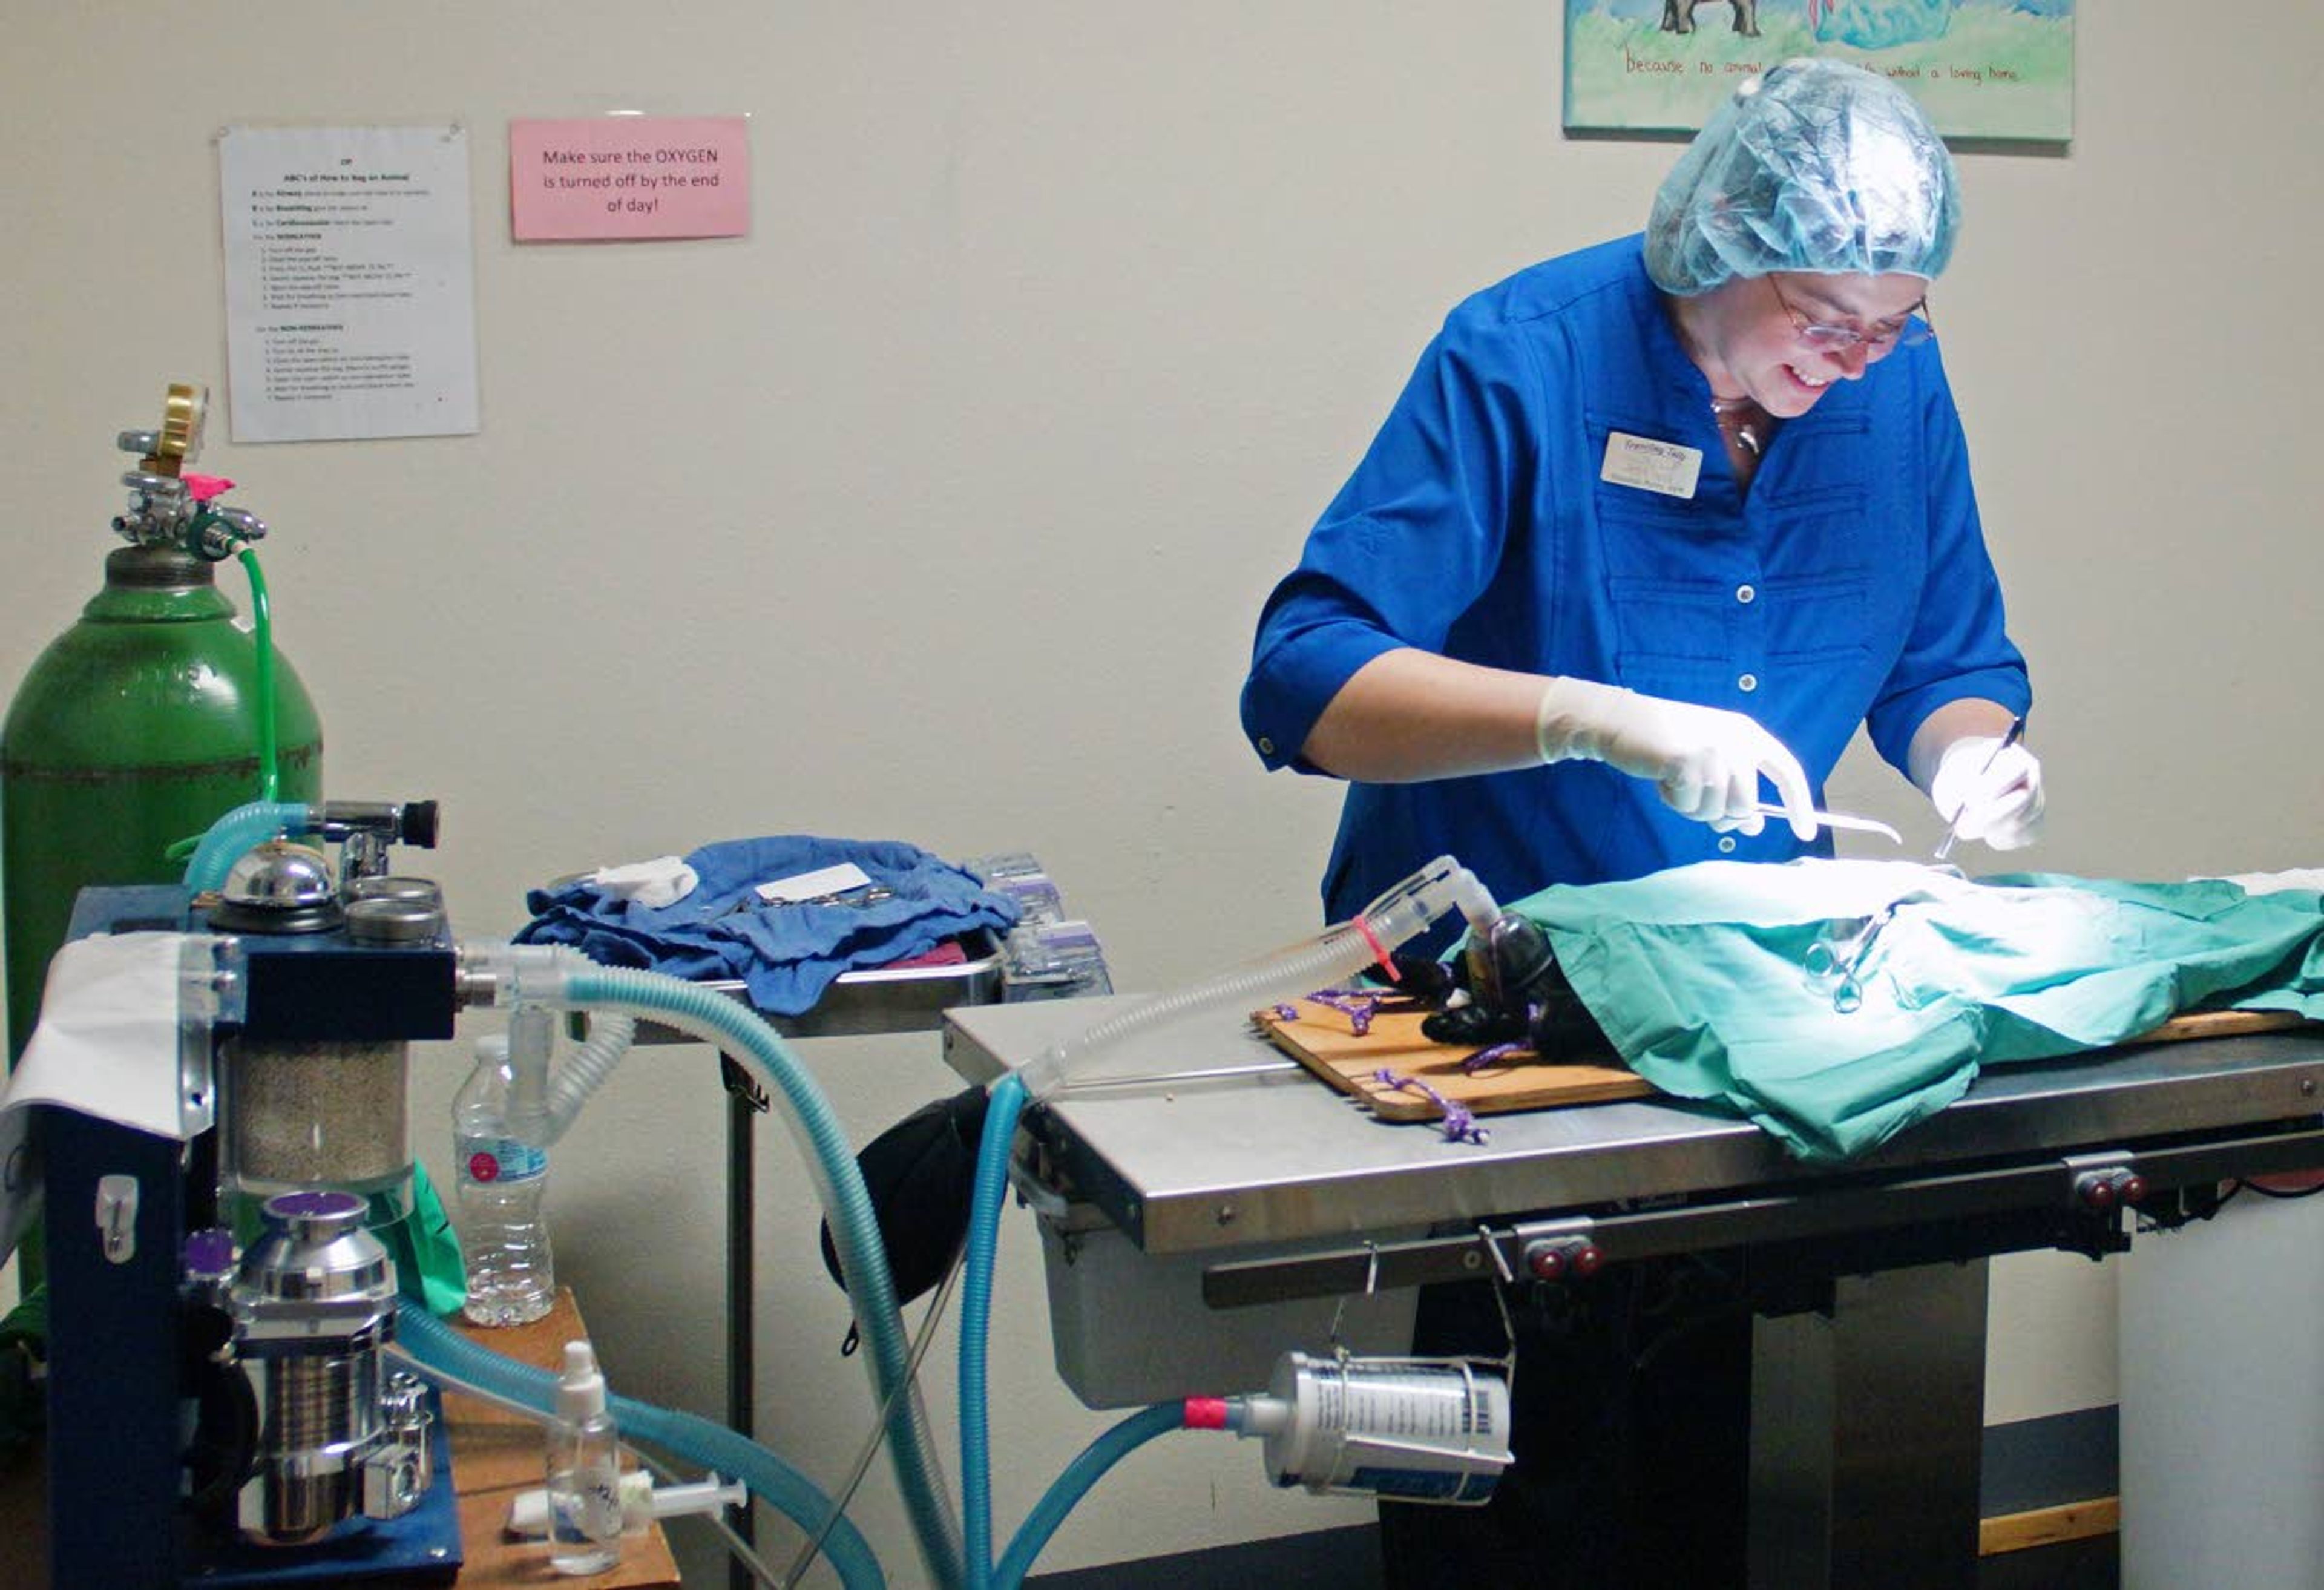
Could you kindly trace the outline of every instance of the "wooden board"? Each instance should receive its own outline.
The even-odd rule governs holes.
[[[2123,1040],[2125,1045],[2243,1035],[2311,1025],[2305,1017],[2292,1012],[2249,1011],[2195,1012],[2174,1017],[2148,1032]]]
[[[1545,1063],[1527,1050],[1471,1076],[1461,1067],[1474,1047],[1435,1044],[1419,1033],[1425,1012],[1387,1012],[1375,1016],[1365,1037],[1355,1037],[1347,1013],[1314,1002],[1298,1001],[1299,1021],[1286,1021],[1271,1010],[1253,1017],[1271,1041],[1330,1085],[1362,1101],[1379,1118],[1391,1121],[1434,1121],[1442,1115],[1438,1105],[1425,1095],[1384,1086],[1374,1077],[1383,1068],[1425,1083],[1443,1095],[1480,1114],[1642,1097],[1655,1092],[1650,1085],[1618,1062]]]
[[[2105,1497],[1982,1520],[1980,1534],[1979,1556],[1992,1556],[2120,1532],[2120,1505],[2118,1497]]]
[[[1473,1047],[1437,1044],[1420,1035],[1425,1012],[1394,1012],[1377,1014],[1364,1037],[1355,1036],[1346,1012],[1305,999],[1294,1003],[1299,1019],[1287,1020],[1275,1011],[1258,1012],[1252,1020],[1275,1045],[1333,1087],[1363,1102],[1376,1116],[1392,1123],[1435,1121],[1443,1112],[1424,1094],[1388,1087],[1376,1079],[1380,1069],[1425,1083],[1440,1095],[1481,1115],[1651,1096],[1657,1090],[1617,1060],[1543,1063],[1526,1049],[1471,1076],[1461,1068]],[[2186,1013],[2124,1043],[2147,1043],[2240,1035],[2309,1025],[2293,1012],[2225,1011]]]

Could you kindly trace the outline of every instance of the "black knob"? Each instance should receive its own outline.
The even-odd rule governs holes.
[[[433,800],[404,803],[400,809],[401,821],[401,842],[424,848],[434,848],[438,842],[438,803]]]

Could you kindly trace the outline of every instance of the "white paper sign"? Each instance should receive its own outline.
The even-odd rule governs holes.
[[[465,129],[444,126],[227,128],[219,140],[232,440],[240,443],[475,433],[478,421],[469,168]]]

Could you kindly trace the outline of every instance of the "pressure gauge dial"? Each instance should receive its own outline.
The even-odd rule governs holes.
[[[195,384],[172,383],[167,390],[162,423],[151,453],[143,463],[148,472],[175,476],[198,455],[202,444],[208,397],[207,388]]]

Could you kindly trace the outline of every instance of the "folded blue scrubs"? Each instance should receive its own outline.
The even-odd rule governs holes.
[[[851,969],[884,966],[933,950],[950,938],[981,929],[1007,929],[1020,915],[1014,900],[985,888],[975,876],[907,843],[779,836],[708,844],[683,858],[698,876],[695,889],[671,905],[652,908],[582,879],[528,893],[532,920],[517,935],[518,941],[570,944],[601,965],[650,969],[690,980],[742,980],[755,1009],[778,1015],[798,1015],[812,1008],[833,981]],[[885,894],[863,902],[778,904],[760,897],[758,885],[853,863]]]

